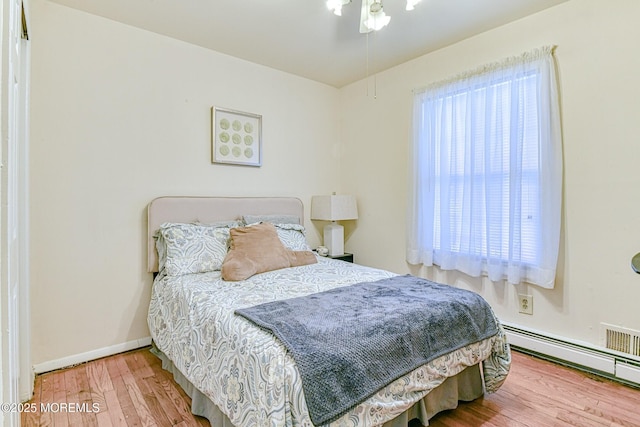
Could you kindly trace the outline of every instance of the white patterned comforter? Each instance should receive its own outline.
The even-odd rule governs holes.
[[[193,274],[176,277],[157,277],[154,283],[148,317],[152,338],[159,349],[172,360],[185,377],[220,408],[236,426],[249,427],[311,426],[298,371],[292,358],[277,339],[234,313],[235,309],[275,300],[300,296],[351,284],[391,277],[393,273],[320,257],[317,264],[279,270],[256,275],[243,282],[225,282],[220,277],[220,272]],[[501,328],[496,336],[463,348],[435,360],[396,380],[331,424],[331,427],[377,426],[394,418],[406,410],[449,377],[457,374],[467,367],[483,361],[486,390],[490,392],[498,389],[508,374],[510,355],[504,334]]]

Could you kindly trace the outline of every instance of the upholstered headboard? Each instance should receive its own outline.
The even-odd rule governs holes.
[[[148,206],[148,222],[147,245],[148,249],[147,272],[158,272],[158,259],[153,236],[161,224],[166,222],[183,223],[190,223],[194,222],[209,223],[228,220],[238,220],[244,215],[294,215],[300,217],[300,224],[304,223],[304,209],[302,201],[297,198],[285,197],[183,197],[168,196],[153,199]]]

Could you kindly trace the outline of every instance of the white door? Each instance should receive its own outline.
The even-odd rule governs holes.
[[[28,256],[24,251],[27,240],[26,229],[27,218],[24,214],[27,186],[24,168],[27,164],[26,159],[26,113],[28,80],[22,69],[29,62],[25,60],[26,39],[25,17],[21,0],[3,0],[3,60],[2,136],[5,141],[2,148],[2,211],[0,212],[3,240],[0,252],[2,262],[1,271],[2,286],[0,312],[2,331],[2,402],[11,404],[20,402],[20,390],[19,385],[21,368],[20,341],[20,320],[22,316],[20,302],[28,288],[23,281]],[[13,410],[3,414],[3,426],[19,426],[19,414]],[[30,360],[22,360],[23,364],[30,365]]]
[[[19,66],[20,70],[17,119],[17,172],[17,196],[16,205],[18,222],[19,250],[18,254],[19,262],[18,276],[19,280],[18,300],[17,305],[19,312],[18,322],[19,328],[19,382],[18,386],[19,400],[24,401],[30,399],[33,393],[34,381],[34,373],[31,361],[30,308],[29,251],[29,193],[28,189],[29,163],[29,136],[28,132],[30,72],[30,47],[28,39],[28,31],[24,0],[19,0],[21,5],[20,13],[21,17],[20,34]]]

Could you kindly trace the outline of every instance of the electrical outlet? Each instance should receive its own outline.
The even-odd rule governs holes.
[[[520,294],[518,295],[519,307],[519,311],[520,313],[532,315],[533,313],[533,299],[532,295]]]

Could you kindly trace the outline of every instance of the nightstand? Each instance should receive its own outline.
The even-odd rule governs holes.
[[[354,262],[354,257],[352,253],[345,253],[341,255],[337,255],[333,256],[329,255],[326,257],[329,258],[341,260],[352,263]]]

